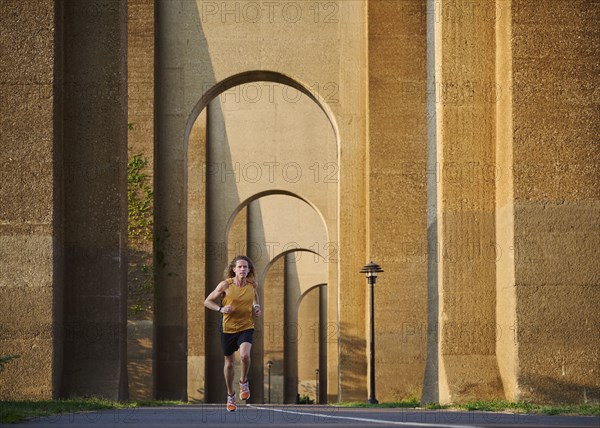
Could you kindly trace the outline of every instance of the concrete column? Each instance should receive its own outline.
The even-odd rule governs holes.
[[[270,261],[270,255],[268,250],[265,245],[266,240],[265,238],[262,213],[259,199],[250,203],[245,210],[246,215],[246,255],[250,257],[253,262],[256,271],[257,279],[260,281]],[[251,355],[252,363],[248,374],[249,384],[252,390],[250,403],[263,403],[263,365],[265,344],[264,331],[264,315],[263,317],[254,319],[255,326],[254,339]],[[259,284],[259,295],[263,309],[265,305],[265,284]],[[268,278],[274,278],[267,273]]]
[[[220,175],[206,173],[206,240],[207,250],[205,255],[206,277],[206,296],[223,280],[223,272],[228,262],[226,248],[226,226],[232,211],[226,212],[226,201],[222,194],[236,198],[237,194],[233,185],[233,180],[222,180]],[[222,320],[221,315],[212,311],[207,311],[205,341],[207,374],[206,381],[206,402],[223,402],[226,392],[222,369],[223,365],[223,355],[220,344],[219,327]],[[227,147],[228,141],[222,112],[218,99],[211,101],[207,108],[207,138],[206,159],[207,165],[221,165],[227,158]],[[240,237],[237,233],[233,242],[239,242]],[[231,171],[230,163],[226,163]]]
[[[64,193],[65,285],[65,316],[64,371],[62,386],[62,396],[100,395],[113,399],[127,399],[126,348],[127,212],[127,1],[101,0],[80,1],[66,0],[64,6],[64,151],[65,170]]]
[[[187,299],[187,333],[188,347],[187,388],[188,400],[205,401],[207,384],[205,341],[206,319],[207,313],[203,303],[207,293],[211,291],[218,284],[206,284],[206,254],[207,246],[205,241],[206,231],[206,218],[205,214],[206,200],[206,148],[207,122],[206,109],[204,109],[193,126],[188,147],[187,160]],[[216,334],[213,328],[210,334]]]
[[[7,363],[0,377],[0,400],[17,399],[52,399],[58,396],[62,374],[62,302],[64,289],[62,215],[62,131],[61,103],[62,75],[61,10],[54,0],[30,2],[7,0],[0,3],[0,137],[0,356],[20,356]]]
[[[600,266],[600,166],[598,104],[597,86],[600,73],[600,49],[598,24],[600,9],[597,2],[579,1],[558,1],[541,4],[531,0],[515,0],[500,3],[509,15],[512,31],[510,39],[511,60],[512,124],[508,137],[513,160],[514,260],[514,286],[509,289],[515,298],[517,369],[507,396],[534,401],[596,402],[600,397],[600,381],[598,375],[600,314],[598,310]]]
[[[284,403],[289,404],[297,403],[298,388],[299,346],[299,334],[300,336],[298,312],[301,293],[301,288],[300,279],[295,261],[296,253],[292,252],[285,256],[285,263],[284,276],[285,290],[284,299],[285,303],[284,322]]]
[[[302,350],[298,354],[298,381],[297,390],[300,397],[307,396],[316,402],[316,380],[315,369],[320,369],[320,325],[319,321],[320,317],[320,291],[321,287],[316,287],[306,292],[298,303],[298,319],[296,324],[298,349]]]
[[[319,333],[318,337],[319,343],[319,388],[317,400],[317,404],[323,404],[327,403],[328,380],[328,372],[332,370],[328,365],[327,353],[328,343],[332,338],[333,334],[330,334],[336,330],[331,329],[328,321],[327,306],[327,285],[319,286]]]
[[[512,89],[512,20],[511,1],[500,0],[497,4],[501,11],[496,24],[496,77],[500,90],[498,94],[496,108],[496,166],[499,173],[496,185],[496,241],[500,249],[515,248],[514,234],[515,230],[514,217],[513,138]],[[517,372],[518,368],[516,332],[517,321],[516,310],[515,263],[514,251],[504,251],[496,266],[496,313],[497,331],[496,354],[505,397],[510,400],[518,400]]]
[[[496,261],[500,254],[495,241],[495,123],[496,104],[495,43],[496,3],[486,2],[475,5],[468,1],[434,1],[432,13],[438,13],[436,24],[436,69],[437,119],[437,161],[436,170],[438,187],[437,224],[438,238],[435,254],[428,255],[438,259],[439,319],[439,398],[441,402],[457,402],[475,399],[504,397],[496,359]]]
[[[264,295],[264,303],[263,307],[264,321],[264,361],[262,362],[264,375],[264,402],[268,403],[268,368],[266,365],[267,361],[272,361],[271,374],[271,403],[284,403],[283,395],[284,387],[284,333],[285,329],[284,312],[284,300],[285,290],[284,273],[285,257],[279,257],[271,266],[268,272],[263,285]]]
[[[128,191],[136,195],[137,201],[150,204],[143,213],[141,208],[135,209],[129,225],[128,238],[128,374],[130,398],[134,400],[146,400],[155,398],[155,375],[154,370],[155,360],[153,311],[154,307],[154,283],[153,222],[154,212],[153,197],[137,186],[141,184],[152,190],[154,186],[153,174],[154,158],[154,39],[155,33],[154,0],[128,0],[128,151],[130,161],[136,156],[147,164],[141,171],[145,177],[141,183],[128,183],[129,187]],[[130,202],[129,210],[137,205]],[[150,222],[144,225],[141,219]]]
[[[375,314],[376,396],[379,401],[395,401],[408,397],[420,397],[425,365],[427,313],[427,227],[425,214],[427,198],[426,185],[427,127],[426,104],[426,18],[424,1],[377,0],[368,2],[369,76],[368,215],[368,256],[385,270],[375,285]],[[358,271],[362,266],[357,266],[354,273],[360,278],[363,291],[368,288],[367,282]]]

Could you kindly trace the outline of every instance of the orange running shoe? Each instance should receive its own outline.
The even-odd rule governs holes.
[[[240,380],[240,398],[243,400],[248,400],[250,397],[250,392],[247,380],[244,384]]]
[[[234,394],[230,396],[228,393],[227,398],[227,411],[231,412],[235,412],[237,409],[237,407],[235,397],[235,392]]]

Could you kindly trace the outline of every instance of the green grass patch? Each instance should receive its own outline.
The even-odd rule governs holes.
[[[537,404],[523,401],[515,402],[503,400],[478,400],[462,404],[448,405],[442,405],[435,403],[428,403],[422,407],[416,399],[411,399],[398,402],[386,402],[378,404],[370,404],[366,402],[344,402],[336,403],[335,406],[346,407],[371,408],[422,408],[428,410],[453,409],[459,410],[476,411],[505,412],[535,414],[558,415],[600,416],[600,404]]]
[[[512,402],[504,400],[481,400],[453,406],[458,409],[465,409],[471,411],[507,411],[515,413],[539,414],[552,415],[570,415],[593,416],[600,416],[600,404],[538,404],[524,401]]]
[[[419,406],[419,402],[415,399],[411,398],[406,400],[395,402],[384,402],[377,404],[371,404],[367,402],[341,402],[335,403],[335,406],[344,407],[369,408],[415,408]]]
[[[129,402],[119,402],[108,400],[101,398],[87,398],[85,399],[47,400],[39,401],[32,401],[28,400],[18,401],[0,401],[0,423],[18,423],[30,418],[48,416],[63,413],[118,409],[137,407],[151,407],[186,404],[178,401],[151,401]]]

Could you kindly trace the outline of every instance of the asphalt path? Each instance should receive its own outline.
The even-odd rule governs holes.
[[[147,428],[170,427],[178,428],[197,427],[286,427],[304,428],[345,426],[354,427],[463,428],[486,427],[494,428],[507,427],[550,428],[600,427],[600,417],[531,415],[500,412],[407,409],[399,408],[380,409],[372,408],[346,408],[330,406],[288,405],[239,405],[237,413],[226,412],[224,405],[197,404],[168,407],[156,407],[108,410],[58,415],[41,418],[35,418],[19,425],[0,425],[4,427],[67,427],[71,428],[80,427],[100,428],[115,427]]]

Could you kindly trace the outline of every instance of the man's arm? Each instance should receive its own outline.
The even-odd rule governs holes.
[[[227,288],[227,284],[226,281],[222,281],[208,296],[204,302],[204,306],[211,310],[221,312],[221,307],[217,300],[220,299],[223,294]]]
[[[253,308],[253,312],[256,317],[260,316],[261,312],[261,308],[259,302],[258,287],[258,283],[254,283],[254,291]]]

